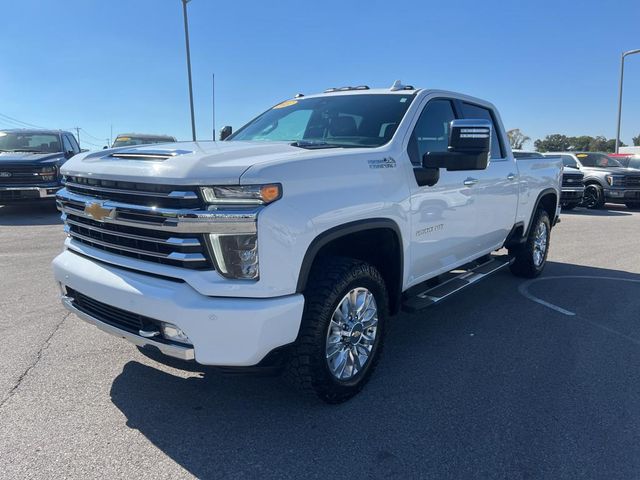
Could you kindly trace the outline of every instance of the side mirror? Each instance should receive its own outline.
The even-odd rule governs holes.
[[[104,145],[106,146],[103,146],[103,150],[106,149],[108,149],[108,146]]]
[[[458,119],[452,121],[450,125],[448,152],[428,152],[424,154],[422,161],[425,168],[444,168],[449,171],[482,170],[487,169],[491,148],[491,124],[488,120],[480,119]]]
[[[232,133],[233,131],[231,126],[226,126],[221,129],[219,138],[221,142],[222,141],[229,137]]]

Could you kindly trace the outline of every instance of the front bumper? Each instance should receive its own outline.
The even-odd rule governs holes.
[[[637,188],[609,188],[604,190],[605,201],[611,203],[622,203],[629,202],[640,201],[640,188],[636,189]]]
[[[48,198],[54,198],[57,191],[63,186],[59,185],[54,185],[52,186],[0,186],[0,201],[34,200]]]
[[[54,277],[64,290],[68,287],[99,302],[162,322],[172,323],[185,332],[193,345],[171,344],[134,334],[80,311],[74,305],[71,299],[63,294],[63,304],[70,310],[102,330],[141,346],[149,345],[157,348],[166,355],[183,359],[193,359],[201,364],[223,366],[252,366],[257,364],[271,351],[281,346],[292,343],[298,335],[304,304],[303,296],[298,294],[266,299],[209,297],[201,295],[187,284],[125,270],[109,265],[92,261],[66,249],[53,262]]]
[[[560,202],[565,205],[570,204],[580,203],[582,201],[584,194],[584,187],[574,187],[570,188],[562,188],[561,193]]]

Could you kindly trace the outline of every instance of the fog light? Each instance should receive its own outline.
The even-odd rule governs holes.
[[[184,331],[172,324],[168,323],[162,323],[161,326],[162,334],[165,339],[191,345],[192,343]]]

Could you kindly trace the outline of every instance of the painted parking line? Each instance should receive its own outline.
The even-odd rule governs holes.
[[[549,308],[553,310],[568,316],[576,316],[576,313],[565,309],[559,306],[541,299],[531,294],[528,290],[531,285],[538,282],[550,280],[575,279],[603,280],[612,281],[618,281],[632,283],[640,283],[640,279],[632,279],[616,277],[593,276],[581,275],[569,275],[565,276],[552,276],[539,278],[527,281],[519,286],[519,292],[528,299],[534,302]],[[627,340],[636,345],[640,346],[640,340],[613,329],[607,326],[583,317],[580,317],[581,320],[593,326],[609,333]]]

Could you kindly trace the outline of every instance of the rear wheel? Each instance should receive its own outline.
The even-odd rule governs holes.
[[[529,230],[529,233],[525,242],[509,249],[509,253],[512,258],[510,269],[514,275],[529,278],[534,278],[541,274],[546,263],[550,238],[551,226],[549,217],[545,209],[539,208],[536,212]]]
[[[373,266],[360,261],[342,258],[329,258],[314,267],[305,296],[305,306],[299,338],[293,347],[285,369],[285,377],[296,386],[317,396],[326,403],[342,403],[358,393],[368,381],[379,359],[382,349],[384,330],[388,309],[388,296],[383,278]]]
[[[599,209],[603,207],[605,202],[604,199],[604,194],[603,190],[601,186],[596,184],[588,184],[585,188],[583,204],[586,208],[593,209]]]

